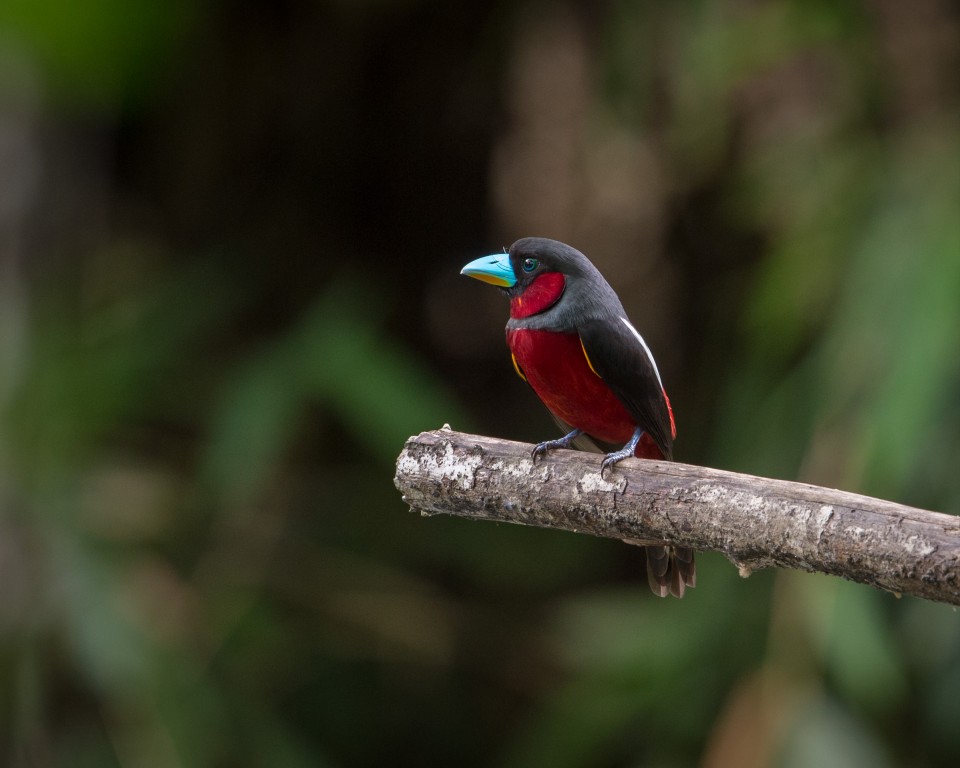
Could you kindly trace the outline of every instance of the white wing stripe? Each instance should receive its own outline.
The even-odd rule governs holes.
[[[662,389],[663,387],[662,381],[655,361],[650,349],[640,334],[632,325],[627,318],[621,316],[620,319],[624,324],[633,334],[639,342],[644,350],[654,370],[661,387]]]

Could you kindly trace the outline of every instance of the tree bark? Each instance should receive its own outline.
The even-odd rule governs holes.
[[[892,592],[960,605],[960,518],[833,489],[670,462],[627,459],[600,477],[600,455],[568,450],[554,451],[534,466],[530,445],[493,438],[459,433],[446,428],[410,437],[397,460],[395,483],[405,502],[425,515],[442,514],[559,529],[619,539],[657,540],[694,548],[721,552],[738,567],[742,576],[763,567],[786,567],[835,575]]]

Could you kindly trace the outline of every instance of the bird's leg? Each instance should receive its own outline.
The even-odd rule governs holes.
[[[534,464],[550,450],[561,448],[569,448],[572,441],[584,433],[579,429],[574,429],[562,438],[543,442],[535,446],[531,454]]]
[[[613,466],[622,460],[633,456],[640,440],[644,433],[644,431],[641,427],[637,427],[630,440],[621,450],[609,453],[605,457],[601,464],[601,478],[606,469]]]

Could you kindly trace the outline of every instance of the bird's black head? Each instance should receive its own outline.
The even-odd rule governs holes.
[[[537,318],[536,326],[563,328],[573,327],[580,318],[615,311],[623,312],[619,300],[602,276],[582,252],[564,243],[547,238],[527,237],[513,243],[507,253],[480,258],[465,266],[461,273],[501,287],[511,300],[511,318],[517,320],[528,318],[527,324]]]
[[[591,274],[599,274],[583,253],[560,241],[544,238],[528,237],[517,240],[508,250],[509,260],[516,279],[516,284],[508,290],[513,295],[520,295],[543,274],[553,272],[569,277],[585,277]]]

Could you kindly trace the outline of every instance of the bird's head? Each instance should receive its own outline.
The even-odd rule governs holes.
[[[460,273],[502,288],[511,297],[511,317],[521,318],[545,312],[559,302],[569,285],[598,280],[605,285],[598,272],[581,252],[561,242],[544,238],[529,237],[518,240],[504,253],[481,257],[464,266]]]

